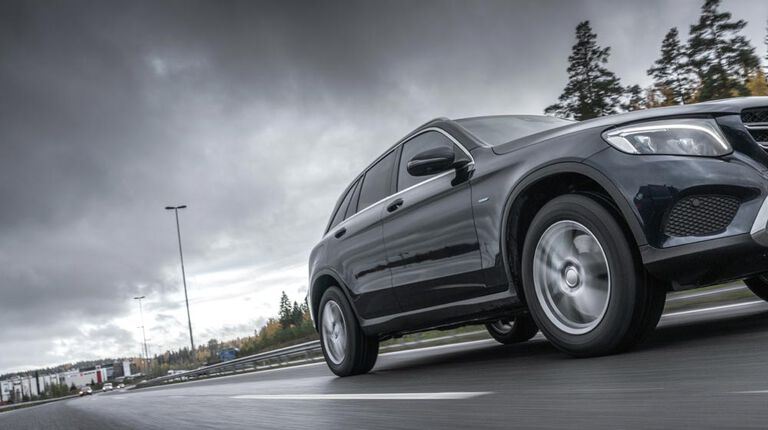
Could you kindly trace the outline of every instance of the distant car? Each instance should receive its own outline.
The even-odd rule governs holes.
[[[113,384],[111,383],[105,383],[102,388],[103,393],[104,392],[111,391],[113,390]]]
[[[92,388],[88,386],[84,387],[79,391],[79,396],[91,395],[93,392]]]
[[[123,383],[119,383],[121,384],[118,384],[117,388],[120,389],[125,388],[125,385]]]
[[[493,338],[504,344],[531,339],[539,329],[554,346],[577,357],[623,352],[649,334],[661,317],[667,291],[690,289],[741,279],[758,297],[768,298],[768,97],[750,97],[634,112],[578,122],[538,116],[506,116],[435,120],[422,126],[389,149],[352,181],[337,202],[323,237],[310,256],[309,304],[328,366],[339,376],[367,373],[374,365],[380,341],[419,331],[484,323]]]

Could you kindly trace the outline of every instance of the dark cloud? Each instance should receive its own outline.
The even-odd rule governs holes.
[[[628,83],[648,84],[644,72],[653,60],[666,30],[675,24],[685,31],[694,20],[701,1],[663,2],[540,1],[340,2],[91,2],[7,1],[0,4],[0,328],[0,370],[86,358],[94,354],[135,354],[138,350],[136,295],[146,295],[146,327],[158,350],[187,344],[173,217],[162,209],[167,204],[187,203],[190,207],[181,214],[194,323],[201,336],[221,338],[250,333],[272,310],[282,288],[298,299],[307,286],[303,267],[308,251],[321,234],[332,205],[348,180],[387,146],[419,124],[437,116],[463,116],[493,113],[536,113],[555,100],[565,82],[565,62],[578,20],[591,19],[602,43],[614,47],[610,66]],[[758,45],[768,7],[763,1],[724,2],[739,17],[756,20],[748,27],[749,36]],[[239,321],[230,320],[233,306],[249,304]]]

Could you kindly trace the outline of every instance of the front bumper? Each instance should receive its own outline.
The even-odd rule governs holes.
[[[641,253],[644,264],[650,273],[659,278],[671,281],[676,290],[712,285],[730,280],[743,279],[768,272],[768,197],[763,203],[749,234],[743,234],[663,249],[659,249],[648,245],[641,247]]]
[[[768,247],[768,198],[766,198],[757,216],[750,233],[754,241],[760,245]]]
[[[768,165],[763,165],[738,152],[726,158],[700,158],[665,156],[631,156],[607,149],[586,161],[600,171],[618,171],[623,173],[612,177],[614,183],[633,211],[642,234],[642,238],[637,238],[644,266],[655,278],[671,282],[676,289],[695,288],[748,277],[768,272]],[[726,227],[710,234],[674,235],[667,230],[670,215],[677,204],[687,197],[722,195],[734,197],[740,203]],[[683,220],[690,214],[684,213]]]

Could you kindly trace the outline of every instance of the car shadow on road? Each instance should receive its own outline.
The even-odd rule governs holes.
[[[391,372],[410,374],[412,370],[444,372],[453,370],[460,371],[475,368],[491,369],[497,366],[538,365],[547,362],[561,362],[565,360],[584,360],[571,357],[561,352],[548,342],[540,339],[514,345],[481,344],[459,350],[448,348],[442,351],[433,351],[423,354],[417,352],[399,357],[395,360],[383,359],[370,376],[374,378],[376,373],[393,375]],[[707,344],[727,343],[729,338],[760,333],[768,333],[768,310],[746,314],[719,316],[715,318],[680,321],[669,321],[652,333],[647,340],[628,353],[653,354],[661,350],[684,349],[705,340]],[[606,358],[621,358],[620,355]]]
[[[758,333],[768,332],[768,310],[738,315],[724,315],[714,319],[687,321],[672,324],[659,327],[650,335],[648,340],[637,348],[644,350],[651,350],[685,344],[702,340],[713,341],[723,338],[731,338],[738,335],[747,335]]]

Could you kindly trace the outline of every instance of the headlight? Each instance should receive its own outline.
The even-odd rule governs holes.
[[[675,120],[661,120],[632,125],[610,130],[603,133],[603,138],[618,150],[632,154],[684,155],[699,156],[720,156],[732,152],[732,148],[713,119],[679,119]]]

